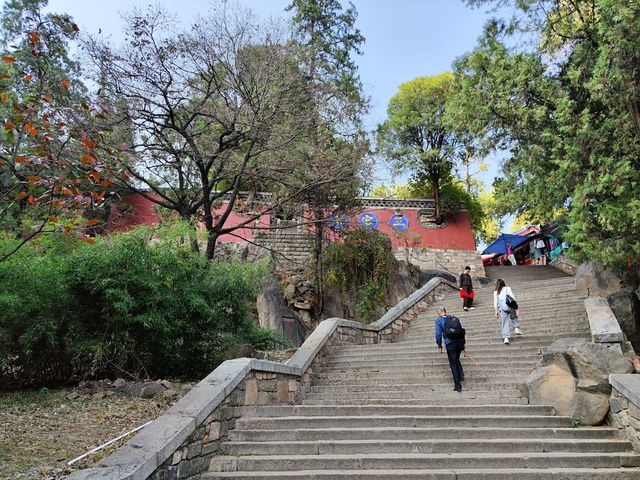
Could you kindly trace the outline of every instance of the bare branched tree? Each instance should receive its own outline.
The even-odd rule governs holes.
[[[311,177],[298,170],[299,160],[292,161],[286,157],[287,147],[299,138],[308,122],[308,79],[296,65],[295,45],[277,24],[260,25],[248,11],[228,8],[221,4],[187,30],[181,29],[168,13],[159,10],[135,11],[127,18],[126,43],[117,49],[98,37],[89,38],[85,43],[89,58],[93,59],[95,79],[100,86],[99,96],[115,124],[132,130],[132,134],[118,137],[131,139],[121,147],[128,152],[123,161],[110,167],[116,181],[163,207],[174,211],[191,223],[202,222],[208,234],[206,256],[212,259],[218,237],[239,228],[250,226],[262,215],[289,202],[303,198],[305,192],[331,182],[341,175],[340,164],[328,165],[323,174]],[[270,203],[263,205],[239,225],[225,225],[242,189],[262,188],[266,185],[274,194]]]

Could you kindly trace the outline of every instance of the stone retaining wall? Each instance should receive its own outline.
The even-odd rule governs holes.
[[[312,246],[313,238],[310,234],[274,231],[272,232],[261,232],[256,234],[255,243],[270,249],[272,257],[276,263],[284,265],[290,264],[297,265],[307,265],[312,254]]]
[[[574,262],[570,260],[565,256],[561,255],[551,262],[550,265],[567,273],[575,277],[578,266]]]
[[[457,276],[462,272],[465,266],[470,266],[472,276],[486,276],[480,253],[474,250],[434,249],[400,248],[395,250],[395,256],[400,260],[406,260],[422,269],[428,269],[445,270]]]
[[[440,278],[435,278],[392,308],[377,321],[369,325],[348,320],[335,318],[323,321],[286,363],[280,363],[257,359],[241,358],[224,362],[160,417],[95,467],[73,473],[68,480],[194,480],[207,470],[222,471],[234,467],[223,463],[231,460],[216,456],[229,430],[233,429],[242,407],[256,405],[299,404],[310,389],[312,375],[323,371],[333,347],[349,344],[370,344],[395,342],[401,333],[409,327],[413,319],[457,286]]]
[[[612,386],[612,392],[610,398],[610,410],[607,418],[609,424],[622,430],[626,436],[633,445],[635,451],[640,451],[640,375],[634,374],[621,374],[617,375],[611,375],[609,380]]]

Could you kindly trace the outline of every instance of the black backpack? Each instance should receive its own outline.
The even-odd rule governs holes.
[[[466,334],[465,330],[462,326],[460,320],[456,316],[450,315],[445,316],[445,322],[444,333],[445,337],[451,340],[460,340],[464,339]]]
[[[505,300],[506,305],[510,308],[516,310],[519,308],[519,307],[516,301],[512,296],[507,294]]]

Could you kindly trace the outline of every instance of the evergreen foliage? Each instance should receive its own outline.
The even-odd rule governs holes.
[[[389,283],[391,276],[391,270],[395,260],[390,238],[386,235],[374,230],[358,229],[346,233],[342,242],[331,244],[325,251],[324,259],[325,271],[324,281],[328,287],[337,287],[343,292],[349,291],[355,299],[354,306],[359,317],[363,322],[368,323],[377,319],[377,315],[388,298]]]
[[[455,71],[456,112],[460,120],[471,120],[475,132],[486,148],[499,148],[509,150],[501,175],[494,184],[496,198],[503,213],[513,213],[536,223],[550,222],[563,213],[567,223],[566,239],[571,243],[576,260],[597,259],[610,266],[621,267],[640,258],[640,113],[638,63],[640,48],[640,3],[621,0],[539,0],[513,1],[469,0],[470,5],[500,4],[514,7],[515,16],[508,20],[496,19],[489,23],[477,48],[457,61]],[[531,43],[514,47],[513,38],[525,31]]]
[[[100,239],[93,245],[52,237],[37,240],[0,264],[0,384],[3,388],[23,386],[55,386],[82,379],[108,376],[202,378],[225,359],[225,352],[237,344],[252,343],[258,348],[271,348],[285,343],[277,334],[256,329],[249,313],[267,267],[261,264],[208,262],[204,257],[190,251],[188,229],[162,231],[142,228],[131,232]]]

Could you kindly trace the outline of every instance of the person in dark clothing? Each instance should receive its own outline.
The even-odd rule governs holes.
[[[444,344],[446,348],[450,367],[452,372],[454,383],[454,391],[461,392],[462,388],[461,382],[464,381],[464,374],[462,365],[460,361],[460,355],[465,349],[465,338],[453,340],[445,335],[446,328],[445,327],[447,318],[446,309],[440,306],[437,310],[438,316],[435,321],[435,339],[439,352],[442,353],[443,349],[442,343],[444,338]]]
[[[466,266],[463,273],[459,276],[459,286],[460,290],[466,292],[467,295],[470,295],[473,290],[472,280],[470,274],[471,270],[469,266]],[[470,309],[474,309],[473,305],[473,299],[469,296],[463,296],[463,308],[466,312]]]

